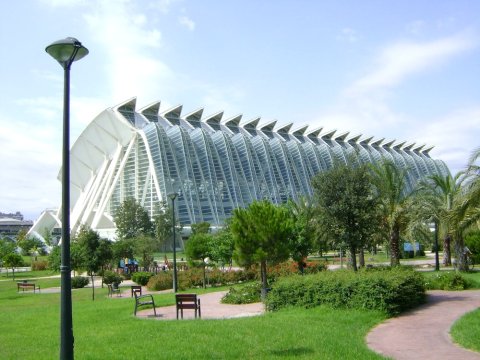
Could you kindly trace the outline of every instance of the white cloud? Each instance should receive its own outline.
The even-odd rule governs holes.
[[[462,33],[452,36],[433,41],[421,43],[417,42],[400,42],[387,47],[379,54],[374,66],[375,70],[362,77],[353,84],[348,91],[352,94],[365,93],[373,90],[387,88],[397,85],[406,79],[410,75],[431,69],[443,63],[452,57],[471,49],[478,45],[468,33]]]
[[[124,3],[115,7],[107,6],[102,6],[89,14],[85,16],[89,31],[94,34],[96,41],[100,43],[106,57],[106,69],[111,95],[110,101],[118,103],[136,95],[146,101],[154,101],[162,94],[162,88],[168,88],[168,84],[172,82],[174,75],[172,71],[160,58],[159,53],[162,48],[161,32],[151,26],[146,15],[138,11],[135,6],[129,3]]]
[[[191,31],[195,30],[195,22],[191,20],[191,19],[186,16],[180,16],[178,19],[180,24],[185,27]]]
[[[433,157],[442,159],[448,164],[452,172],[455,173],[464,168],[467,163],[472,151],[478,147],[480,135],[480,105],[469,108],[456,110],[440,118],[427,122],[422,128],[422,132],[412,132],[411,136],[415,136],[420,141],[430,144],[435,144],[435,148],[432,151]]]
[[[410,33],[414,35],[417,35],[421,33],[424,29],[426,24],[425,21],[421,20],[416,20],[406,25],[406,29],[408,33]]]
[[[353,28],[346,27],[341,30],[339,35],[337,35],[337,39],[344,41],[346,41],[352,43],[356,42],[358,39],[358,35],[356,30],[352,29]]]

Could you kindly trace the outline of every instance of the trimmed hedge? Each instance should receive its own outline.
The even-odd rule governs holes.
[[[150,272],[134,272],[131,277],[131,280],[137,284],[139,285],[146,286],[149,280],[154,274]]]
[[[80,276],[76,276],[71,278],[71,284],[72,288],[76,289],[80,288],[84,288],[85,286],[89,284],[89,279],[86,277]]]
[[[402,268],[382,268],[378,269],[361,270],[357,272],[343,271],[322,272],[317,274],[301,276],[291,276],[278,279],[273,285],[266,299],[266,308],[272,312],[288,306],[312,307],[320,305],[327,305],[337,308],[346,308],[380,310],[392,316],[425,302],[425,295],[424,278],[413,270]]]

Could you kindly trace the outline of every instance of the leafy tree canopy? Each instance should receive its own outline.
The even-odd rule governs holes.
[[[127,198],[120,206],[115,214],[114,219],[117,229],[117,235],[119,239],[128,239],[133,238],[141,234],[150,235],[154,235],[154,228],[147,211],[133,198]]]

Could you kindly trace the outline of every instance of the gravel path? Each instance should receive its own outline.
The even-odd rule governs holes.
[[[220,302],[221,298],[228,292],[227,291],[215,292],[200,295],[202,319],[222,319],[260,315],[264,313],[264,307],[262,303],[247,304],[241,305],[235,305],[221,304]],[[176,319],[176,308],[174,304],[173,306],[161,307],[157,307],[157,315],[156,319],[161,320],[169,320]],[[153,309],[148,309],[137,312],[137,317],[154,317]],[[194,319],[194,310],[184,310],[184,319]]]
[[[465,291],[429,291],[426,304],[401,316],[387,320],[373,329],[367,336],[367,345],[376,352],[394,359],[401,360],[421,359],[426,360],[448,360],[452,359],[471,360],[480,360],[480,353],[475,352],[464,349],[453,343],[449,333],[451,327],[455,321],[466,313],[480,307],[480,290],[467,290]]]

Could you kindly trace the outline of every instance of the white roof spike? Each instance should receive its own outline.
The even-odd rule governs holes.
[[[161,114],[162,116],[167,118],[169,117],[180,118],[183,106],[184,105],[178,105],[165,111]]]
[[[396,140],[394,140],[396,139],[392,140],[384,144],[383,145],[384,149],[385,147],[389,147],[389,148],[394,144]]]
[[[312,138],[318,138],[318,137],[320,133],[323,129],[322,127],[318,128],[317,128],[306,133],[307,137]]]
[[[158,115],[160,107],[160,101],[156,101],[144,107],[137,112],[144,114],[145,115]]]
[[[275,128],[275,132],[285,134],[283,133],[288,133],[293,125],[293,123],[289,123],[281,126],[276,129]]]
[[[224,125],[228,127],[233,126],[238,127],[243,116],[244,115],[240,114],[225,120]]]
[[[272,132],[277,122],[277,120],[273,120],[259,127],[259,130],[263,132],[266,131]]]
[[[358,134],[358,135],[351,137],[346,141],[350,142],[357,143],[360,138],[361,138],[362,134]]]
[[[303,136],[307,130],[308,129],[308,125],[305,125],[301,127],[296,130],[295,129],[292,133],[292,135],[297,136]]]
[[[373,146],[381,146],[381,145],[385,139],[386,138],[382,138],[380,139],[375,141],[370,144]]]
[[[413,151],[418,153],[418,152],[422,151],[422,150],[426,145],[427,144],[424,144],[420,145],[414,148]]]
[[[193,111],[186,115],[185,115],[184,119],[187,121],[200,121],[203,114],[204,108],[200,108],[198,109]]]
[[[258,117],[244,123],[240,125],[242,128],[247,129],[256,128],[258,124],[259,123],[261,118],[259,117]]]
[[[405,145],[406,141],[401,141],[403,142],[400,142],[396,144],[394,145],[396,146],[393,146],[394,149],[399,150]]]
[[[328,133],[322,135],[321,138],[328,140],[331,140],[333,136],[337,131],[338,130],[333,130],[329,132],[326,132]]]
[[[136,102],[137,98],[135,97],[133,97],[114,107],[115,110],[120,111],[129,111],[134,112],[136,107]]]
[[[363,145],[367,145],[373,140],[374,136],[369,136],[371,137],[366,138],[359,142]]]
[[[343,132],[345,133],[338,135],[340,136],[335,137],[335,141],[342,141],[344,142],[346,138],[349,134],[351,132]]]

